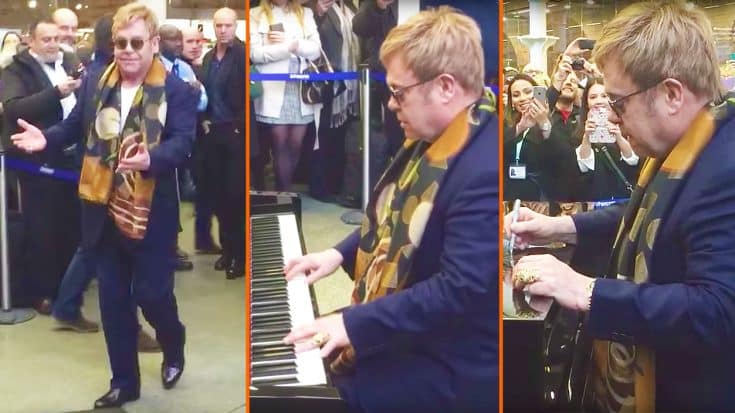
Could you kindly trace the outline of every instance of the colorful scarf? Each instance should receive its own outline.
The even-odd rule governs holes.
[[[377,184],[370,199],[362,225],[354,272],[355,285],[352,298],[353,305],[366,303],[401,290],[413,281],[412,266],[414,254],[420,243],[436,197],[448,167],[469,141],[491,118],[492,108],[488,97],[483,97],[468,108],[459,113],[444,132],[433,143],[417,140],[407,139]],[[353,368],[355,356],[354,349],[351,345],[342,351],[331,364],[331,370],[338,374],[344,374]]]
[[[79,184],[79,195],[83,200],[108,206],[108,212],[122,234],[129,238],[139,240],[145,236],[156,179],[138,171],[130,172],[115,172],[119,160],[136,154],[139,142],[145,144],[149,151],[159,145],[166,116],[165,79],[167,74],[164,66],[158,59],[154,59],[143,83],[136,92],[130,109],[121,132],[120,76],[116,63],[112,63],[105,71],[98,83],[95,96],[96,118],[94,125],[89,129],[86,144],[86,149]]]
[[[715,132],[715,120],[708,110],[702,110],[682,138],[664,160],[650,159],[644,164],[636,186],[618,230],[608,274],[616,274],[617,278],[641,284],[649,281],[649,269],[652,250],[662,219],[669,211],[689,170]],[[592,389],[597,407],[604,412],[655,412],[655,355],[652,350],[641,345],[632,345],[600,340],[593,342]]]

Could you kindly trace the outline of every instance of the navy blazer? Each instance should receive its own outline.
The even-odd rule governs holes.
[[[491,412],[497,410],[498,376],[498,131],[497,117],[493,117],[471,140],[449,166],[441,184],[421,242],[412,264],[412,282],[403,290],[368,303],[349,307],[343,311],[346,330],[357,355],[356,371],[343,395],[348,402],[370,412],[455,412],[474,411]],[[345,271],[352,274],[359,236],[356,230],[336,247],[343,255]]]
[[[166,120],[159,145],[150,150],[151,161],[149,171],[156,179],[148,227],[145,238],[141,241],[144,245],[161,249],[173,248],[178,230],[179,210],[175,172],[175,168],[185,160],[191,151],[196,129],[196,106],[199,92],[175,76],[167,74],[165,82],[165,90],[167,106]],[[88,128],[95,126],[96,112],[94,98],[97,84],[103,70],[86,77],[82,83],[76,105],[68,118],[44,131],[47,142],[47,149],[68,145],[79,141],[80,137],[87,137]],[[107,206],[82,201],[81,213],[82,227],[82,246],[88,248],[95,246],[100,240],[107,216]]]
[[[735,403],[735,256],[735,163],[731,162],[735,149],[735,114],[731,108],[710,142],[703,150],[661,222],[648,269],[649,283],[639,284],[613,279],[599,279],[594,288],[587,329],[591,337],[620,342],[639,343],[648,346],[655,351],[656,397],[656,410],[663,411],[731,412]],[[623,209],[615,208],[574,216],[578,237],[578,249],[574,255],[600,256],[598,250],[610,251]]]

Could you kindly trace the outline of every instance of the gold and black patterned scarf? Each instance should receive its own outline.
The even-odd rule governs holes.
[[[161,136],[166,117],[165,77],[167,72],[159,59],[155,59],[142,85],[137,89],[130,109],[121,132],[120,75],[115,62],[110,65],[99,80],[95,97],[96,117],[94,125],[89,129],[86,141],[86,149],[79,184],[79,195],[83,200],[108,206],[108,212],[123,235],[129,238],[139,240],[145,237],[155,184],[154,177],[146,177],[140,171],[128,172],[115,172],[120,159],[136,155],[139,142],[146,145],[149,151],[160,143]]]
[[[702,110],[682,138],[664,159],[650,159],[644,164],[636,186],[620,224],[607,274],[639,284],[649,281],[650,258],[662,218],[668,213],[689,170],[715,132],[715,120],[709,111]],[[655,412],[655,355],[651,349],[641,345],[624,344],[596,339],[593,345],[593,363],[591,372],[592,388],[596,405],[602,412]]]
[[[483,97],[468,108],[459,113],[444,132],[433,143],[417,140],[407,139],[377,184],[370,199],[362,225],[354,272],[355,285],[352,298],[353,305],[366,303],[400,290],[413,281],[411,269],[414,253],[420,244],[427,222],[431,214],[436,196],[448,167],[469,141],[491,118],[493,110],[488,97]],[[342,351],[331,365],[332,372],[339,374],[349,371],[354,363],[354,348],[350,346]]]

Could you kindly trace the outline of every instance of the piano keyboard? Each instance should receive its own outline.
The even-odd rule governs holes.
[[[286,281],[283,272],[283,265],[289,260],[303,255],[295,214],[251,216],[251,322],[250,326],[251,330],[251,385],[262,385],[301,386],[326,384],[327,380],[323,362],[317,349],[295,355],[293,346],[284,345],[282,340],[293,327],[312,322],[315,317],[309,287],[303,274],[290,281]]]

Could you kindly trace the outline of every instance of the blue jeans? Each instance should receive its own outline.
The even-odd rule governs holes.
[[[68,321],[77,320],[81,315],[81,309],[83,302],[83,295],[92,279],[95,275],[93,256],[89,250],[85,249],[80,246],[76,251],[65,273],[58,291],[57,297],[53,305],[53,316],[58,319]]]

